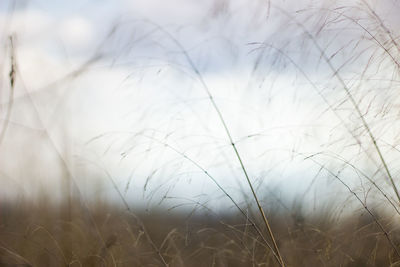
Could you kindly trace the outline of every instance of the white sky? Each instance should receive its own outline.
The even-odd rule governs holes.
[[[360,68],[376,50],[376,43],[368,40],[356,43],[366,33],[349,20],[329,24],[330,19],[336,18],[334,12],[322,13],[323,8],[333,9],[342,3],[322,2],[278,1],[269,6],[263,1],[190,1],[186,0],[162,1],[37,1],[18,2],[11,13],[7,0],[0,4],[0,31],[4,33],[2,46],[1,117],[5,121],[8,101],[9,44],[4,36],[14,33],[18,73],[12,113],[5,140],[0,147],[1,176],[9,194],[33,194],[43,187],[59,194],[62,161],[67,165],[83,194],[89,198],[100,191],[112,198],[117,194],[105,173],[110,175],[132,204],[158,205],[163,196],[205,201],[210,200],[211,206],[225,206],[226,202],[217,187],[196,166],[170,148],[175,148],[206,169],[240,202],[242,188],[248,192],[241,170],[220,121],[195,73],[182,52],[166,31],[182,45],[200,72],[224,117],[237,146],[259,194],[271,198],[271,190],[278,195],[301,196],[321,167],[312,160],[303,160],[308,155],[319,153],[314,160],[335,172],[343,168],[339,156],[369,174],[374,173],[380,165],[373,149],[360,129],[360,122],[349,101],[342,102],[346,95],[317,51],[296,23],[285,15],[278,7],[296,16],[313,33],[328,55],[340,50],[331,60],[337,69],[349,58],[355,57],[340,70],[363,110],[372,110],[366,115],[391,162],[398,152],[384,144],[396,144],[399,127],[391,122],[397,117],[395,108],[382,111],[381,107],[396,105],[398,99],[391,97],[398,84],[383,82],[384,78],[397,79],[392,75],[390,60],[372,59],[371,67],[363,77]],[[348,195],[343,187],[323,171],[307,196],[312,200],[326,196]],[[386,18],[385,22],[394,30],[400,25],[394,10],[398,7],[389,1],[371,4]],[[365,192],[370,185],[347,166],[342,172],[357,192]],[[344,14],[360,17],[364,26],[374,28],[360,5],[354,4],[354,8],[346,7]],[[283,49],[306,74],[307,78],[285,57],[268,47],[263,51],[256,43],[264,42]],[[63,79],[98,53],[103,57],[88,66],[80,75]],[[362,140],[363,144],[360,149],[346,127]],[[323,100],[318,92],[336,109],[336,115]],[[318,25],[325,22],[328,26],[318,33]],[[382,173],[374,177],[385,185]],[[382,80],[364,82],[369,77]],[[166,200],[169,206],[177,202]],[[395,161],[392,172],[397,173]],[[388,93],[377,94],[378,89]]]

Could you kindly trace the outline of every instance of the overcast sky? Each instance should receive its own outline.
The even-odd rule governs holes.
[[[130,199],[151,205],[157,204],[166,197],[190,198],[199,201],[213,200],[213,205],[226,205],[218,198],[223,194],[202,170],[206,170],[240,201],[242,190],[248,191],[241,169],[220,119],[207,94],[207,90],[211,93],[243,158],[246,167],[260,194],[271,197],[271,189],[277,194],[302,195],[318,174],[310,198],[335,195],[337,191],[320,188],[343,190],[323,168],[359,177],[343,166],[343,161],[349,161],[362,171],[374,173],[380,166],[369,144],[357,147],[357,136],[363,136],[359,120],[328,64],[307,34],[313,35],[354,93],[362,108],[374,110],[368,114],[377,135],[391,144],[397,140],[397,127],[379,124],[377,114],[382,114],[380,108],[390,98],[394,86],[382,80],[394,77],[389,60],[372,57],[381,52],[372,38],[350,17],[372,31],[380,32],[366,7],[359,3],[344,7],[340,1],[226,1],[222,0],[194,1],[186,0],[156,1],[56,1],[27,1],[1,1],[0,28],[2,36],[1,122],[5,125],[9,103],[10,35],[12,35],[18,70],[12,108],[5,139],[0,145],[1,176],[4,182],[20,194],[29,194],[41,187],[58,188],[64,165],[70,171],[74,181],[88,197],[100,191],[108,195],[116,195],[110,176],[120,191]],[[384,23],[394,31],[398,29],[397,5],[390,0],[369,3],[384,19]],[[374,78],[377,72],[380,82],[369,81],[367,93],[359,89],[367,78]],[[377,86],[389,93],[381,95],[372,93]],[[388,109],[384,115],[389,117],[397,111]],[[313,154],[321,155],[313,160],[304,159]],[[370,68],[359,68],[371,61]]]

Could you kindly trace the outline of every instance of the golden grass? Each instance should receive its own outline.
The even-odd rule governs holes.
[[[8,203],[2,203],[0,211],[1,216],[0,235],[0,266],[186,266],[279,266],[271,253],[267,253],[259,235],[248,225],[244,224],[239,214],[219,215],[205,213],[188,215],[183,213],[160,211],[147,212],[141,211],[133,213],[112,205],[98,204],[89,207],[89,215],[78,200],[73,200],[71,205],[52,205],[50,199],[44,199],[38,203],[23,201]],[[312,218],[305,218],[299,211],[285,214],[269,213],[281,252],[287,266],[397,266],[399,260],[383,234],[368,214],[353,214],[338,221],[329,219],[329,214],[320,213]],[[390,230],[390,235],[398,243],[399,231],[395,229],[388,218],[379,217],[380,223]]]

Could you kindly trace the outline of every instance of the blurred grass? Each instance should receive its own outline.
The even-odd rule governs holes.
[[[335,209],[316,210],[310,215],[304,214],[301,207],[307,204],[300,201],[285,211],[278,209],[267,211],[268,222],[261,206],[229,128],[200,70],[179,41],[160,26],[149,23],[173,42],[186,60],[192,73],[197,77],[211,103],[236,157],[259,208],[260,216],[247,216],[248,209],[238,205],[218,182],[201,165],[167,143],[157,141],[192,163],[214,182],[238,209],[237,213],[216,214],[206,210],[197,213],[171,212],[164,210],[130,210],[127,202],[112,179],[113,186],[125,204],[126,209],[103,201],[101,197],[88,206],[81,199],[73,197],[72,188],[79,188],[67,173],[68,166],[64,159],[68,157],[67,135],[63,133],[65,141],[65,151],[59,151],[44,126],[44,131],[54,147],[65,172],[62,188],[66,196],[65,201],[60,204],[43,192],[37,201],[21,198],[8,202],[0,202],[0,266],[267,266],[279,266],[270,250],[261,239],[265,236],[276,237],[275,251],[282,254],[284,261],[280,266],[400,266],[398,247],[400,239],[397,223],[392,216],[372,209],[367,201],[369,190],[362,188],[366,200],[357,195],[352,184],[338,176],[342,167],[336,172],[315,161],[318,166],[325,170],[348,190],[349,195],[356,198],[362,209],[339,215],[333,214]],[[373,102],[382,95],[379,91],[368,101],[368,91],[376,86],[363,84],[370,76],[379,81],[389,77],[390,84],[398,81],[398,63],[395,55],[400,51],[395,37],[367,2],[361,0],[358,15],[348,6],[351,17],[334,9],[320,9],[318,17],[331,16],[333,21],[307,27],[308,18],[296,19],[299,15],[312,10],[298,12],[294,15],[278,8],[292,23],[293,33],[300,33],[302,41],[314,45],[314,50],[300,50],[304,58],[317,50],[320,60],[309,63],[292,58],[287,45],[276,46],[268,41],[252,44],[260,46],[260,60],[268,62],[265,50],[270,51],[270,61],[274,62],[282,58],[291,63],[324,101],[324,109],[330,110],[337,118],[346,134],[338,139],[344,142],[336,148],[324,142],[317,152],[303,156],[312,161],[315,156],[341,155],[356,142],[359,146],[359,151],[343,159],[335,156],[334,160],[355,171],[356,175],[368,181],[378,191],[378,195],[398,213],[397,204],[375,181],[388,181],[398,199],[399,195],[394,177],[398,168],[392,158],[397,158],[397,130],[392,143],[384,141],[385,128],[380,126],[382,122],[393,127],[396,121],[398,111],[397,86],[390,86],[390,92],[383,94],[394,98],[389,101],[393,115],[387,111],[385,102]],[[360,31],[349,41],[372,43],[371,47],[358,53],[370,52],[363,70],[358,70],[359,61],[350,45],[346,44],[342,47],[324,46],[327,39],[322,33],[329,34],[332,29],[339,34],[341,30],[343,17]],[[343,101],[338,92],[331,101],[323,86],[311,80],[311,63],[324,64],[330,71],[336,83],[326,87],[342,89]],[[14,87],[17,75],[17,62],[14,58],[13,40],[10,36],[9,103],[0,136],[0,145],[4,138],[11,114],[14,98]],[[100,57],[97,53],[82,66],[61,81],[68,81],[82,74],[84,70]],[[370,158],[376,169],[373,175],[365,175],[358,163]],[[371,20],[371,26],[364,26],[355,15]],[[262,229],[262,234],[258,233],[251,227],[250,218]],[[347,77],[357,65],[356,79]],[[348,104],[350,112],[337,108],[344,103]],[[353,86],[348,80],[361,80]],[[299,42],[293,41],[292,45],[298,49]],[[260,69],[261,77],[265,79],[264,69]],[[258,69],[258,62],[254,62],[254,70]],[[383,172],[376,180],[374,174]],[[126,156],[126,150],[119,155]],[[385,62],[389,67],[381,67]],[[346,24],[345,29],[352,31]],[[266,227],[260,227],[264,221]],[[269,230],[269,223],[274,231]]]
[[[34,202],[21,199],[10,203],[1,202],[0,215],[0,266],[163,266],[158,251],[169,266],[278,266],[272,255],[267,252],[257,234],[244,222],[239,214],[211,214],[207,213],[189,214],[162,210],[129,212],[119,207],[100,202],[89,206],[90,213],[77,198],[70,204],[53,205],[50,198],[43,197],[40,201]],[[374,221],[366,213],[350,214],[339,220],[333,219],[328,210],[318,212],[312,218],[302,215],[299,208],[288,213],[269,212],[271,223],[278,238],[277,242],[286,261],[287,266],[398,266],[399,260]],[[391,237],[398,243],[400,233],[391,219],[381,215],[379,220],[390,232]]]

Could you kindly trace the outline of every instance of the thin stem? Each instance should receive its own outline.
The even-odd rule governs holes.
[[[370,138],[382,164],[384,168],[398,201],[398,204],[400,204],[400,194],[397,187],[395,183],[392,175],[382,153],[380,148],[377,143],[376,139],[371,130],[370,127],[361,111],[359,106],[351,93],[349,88],[346,84],[336,68],[333,65],[330,59],[326,54],[324,50],[318,43],[314,36],[309,32],[303,24],[298,21],[290,14],[281,8],[277,7],[280,11],[291,19],[295,21],[295,22],[303,31],[312,42],[321,54],[322,57],[328,65],[328,67],[332,70],[333,74],[337,79],[341,85],[347,96],[353,106]]]
[[[5,118],[4,119],[3,126],[0,133],[0,146],[4,140],[8,127],[11,116],[13,106],[14,102],[14,92],[16,77],[16,63],[14,45],[13,37],[11,36],[9,37],[10,45],[10,63],[9,82],[10,88],[8,104]]]
[[[283,267],[285,266],[284,262],[277,244],[272,230],[268,220],[261,205],[257,195],[255,191],[249,176],[239,152],[234,142],[230,131],[223,116],[221,111],[215,101],[202,75],[184,47],[174,36],[158,25],[151,23],[157,27],[161,31],[169,37],[173,42],[181,51],[192,69],[194,71],[207,95],[213,107],[216,112],[231,145],[234,151],[235,155],[239,162],[244,175],[249,186],[251,190],[254,200],[255,200],[261,216],[263,220],[273,244],[275,252],[276,252],[279,258],[278,263]]]
[[[323,165],[319,163],[311,157],[307,157],[304,159],[311,159],[314,163],[318,165],[325,170],[334,177],[343,185],[347,188],[347,189],[357,200],[363,207],[372,218],[374,221],[378,226],[388,241],[390,245],[394,250],[398,257],[400,257],[400,252],[390,237],[388,232],[385,229],[378,219],[361,199],[339,176],[327,168]],[[301,153],[298,154],[302,155]]]

